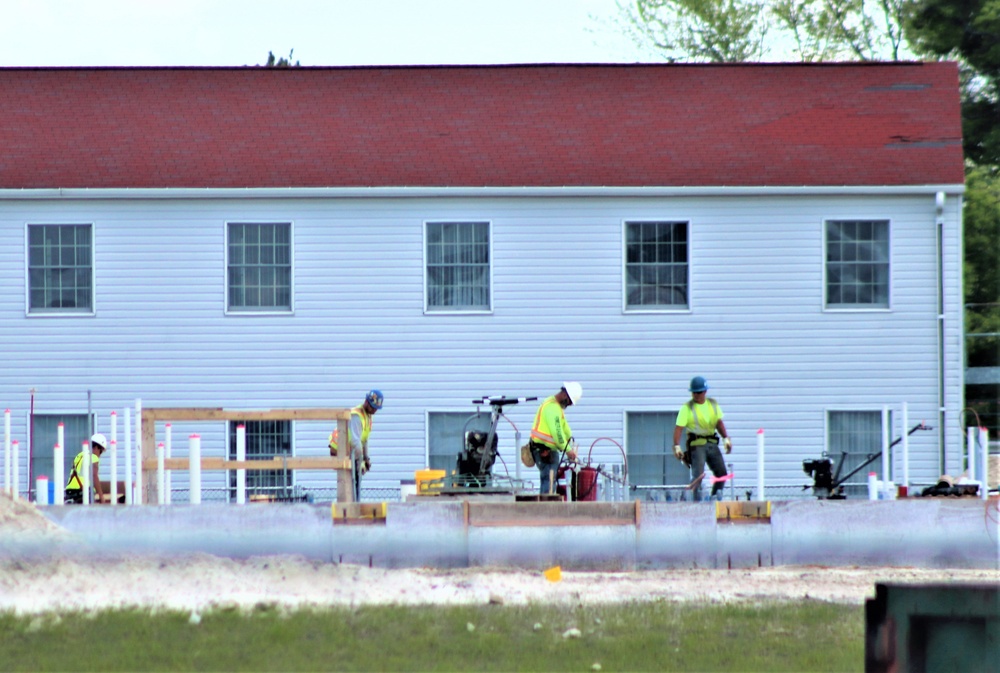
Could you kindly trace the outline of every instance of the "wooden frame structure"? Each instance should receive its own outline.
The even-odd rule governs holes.
[[[351,408],[308,408],[257,410],[235,410],[220,408],[180,408],[142,408],[140,447],[142,474],[142,490],[138,500],[143,504],[157,503],[158,499],[156,440],[156,423],[183,421],[195,422],[214,421],[313,420],[336,421],[339,437],[347,437]],[[238,461],[215,457],[201,457],[201,470],[218,470],[331,469],[337,471],[337,502],[350,503],[354,501],[353,467],[352,461],[344,457],[319,456],[315,457],[280,457],[269,460],[248,460]],[[189,470],[189,458],[164,459],[164,469]]]

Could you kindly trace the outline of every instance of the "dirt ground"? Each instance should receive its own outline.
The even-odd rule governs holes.
[[[0,558],[0,611],[33,614],[55,611],[132,607],[202,611],[217,607],[252,608],[260,603],[286,608],[383,604],[522,604],[534,602],[568,604],[662,600],[696,602],[764,602],[808,599],[858,605],[873,595],[876,582],[915,583],[949,582],[1000,583],[1000,571],[870,567],[774,567],[744,570],[667,570],[624,572],[574,572],[548,573],[500,568],[391,570],[316,562],[293,556],[259,557],[243,561],[196,554],[178,559],[141,557],[106,560],[55,558],[38,560]],[[0,494],[0,543],[22,537],[63,539],[68,534],[39,513],[33,506]]]

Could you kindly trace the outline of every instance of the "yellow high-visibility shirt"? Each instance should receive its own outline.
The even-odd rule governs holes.
[[[567,450],[572,433],[569,425],[565,417],[564,410],[554,395],[545,400],[538,409],[531,432],[531,439],[552,449],[563,451]]]

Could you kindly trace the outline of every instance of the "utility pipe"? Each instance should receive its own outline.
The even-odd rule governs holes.
[[[11,413],[9,408],[4,411],[4,460],[5,464],[4,477],[4,488],[9,494],[12,492],[11,485],[12,468],[11,457]]]
[[[757,459],[758,467],[757,490],[757,500],[762,501],[766,500],[765,489],[765,433],[762,427],[757,432]]]
[[[57,427],[57,441],[53,449],[54,505],[63,506],[65,503],[64,495],[65,483],[64,429],[64,425],[61,421]]]
[[[246,504],[246,471],[244,468],[236,469],[236,504],[241,505]],[[246,430],[244,424],[239,424],[236,429],[236,460],[241,462],[246,460]]]
[[[48,504],[61,506],[64,505],[64,487],[62,481],[64,477],[64,465],[63,467],[64,453],[62,444],[56,443],[53,448],[53,502]]]
[[[902,421],[903,431],[902,444],[902,485],[904,486],[906,494],[909,495],[910,476],[909,475],[909,436],[908,403],[902,402]]]
[[[145,500],[143,491],[142,452],[142,423],[141,414],[142,408],[141,399],[137,398],[135,401],[135,439],[136,449],[135,472],[135,492],[134,501],[138,504],[144,504]]]
[[[159,442],[156,450],[157,466],[158,501],[158,505],[165,505],[165,471],[165,451],[163,442]]]
[[[88,507],[91,503],[91,495],[90,491],[91,487],[92,464],[90,446],[89,441],[82,441],[82,457],[77,474],[81,483],[82,499],[82,504]]]
[[[890,460],[889,449],[891,428],[889,426],[889,410],[888,406],[883,406],[882,411],[882,471],[883,489],[887,487],[886,484],[891,481],[890,468]],[[906,430],[904,427],[904,435]]]
[[[172,500],[172,473],[169,469],[165,471],[164,487],[165,491],[163,499],[163,504],[170,505]],[[165,433],[164,454],[166,460],[172,458],[172,425],[168,422],[165,426]]]
[[[190,504],[195,505],[201,505],[201,437],[195,433],[189,436],[189,456]]]
[[[29,431],[28,440],[27,469],[28,481],[26,489],[29,501],[32,487],[33,469],[32,461],[33,455],[34,425],[34,400],[36,389],[31,387],[30,392]]]
[[[16,439],[11,442],[12,464],[12,488],[11,492],[12,498],[15,501],[19,499],[19,443]]]
[[[982,500],[987,500],[989,487],[988,480],[988,466],[989,444],[989,432],[987,427],[979,427],[979,434],[981,449],[981,460],[980,464],[981,486],[980,491]]]
[[[131,421],[130,414],[130,410],[127,406],[124,410],[125,456],[125,466],[124,470],[125,484],[125,505],[134,505],[132,465]]]
[[[110,452],[110,504],[115,507],[118,503],[118,480],[117,451],[117,411],[111,411],[110,430],[111,434],[109,450]]]
[[[970,480],[976,480],[976,463],[977,459],[976,444],[976,428],[970,425],[967,429],[966,462],[966,467]],[[960,464],[960,471],[962,471],[962,467]]]

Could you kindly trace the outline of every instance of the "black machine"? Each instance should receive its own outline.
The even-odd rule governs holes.
[[[869,454],[863,462],[844,476],[839,476],[847,457],[847,452],[842,452],[840,461],[837,466],[836,471],[833,470],[833,463],[830,458],[808,459],[803,461],[803,471],[814,479],[812,487],[813,493],[817,498],[834,500],[845,499],[844,484],[853,476],[873,462],[881,457],[882,451],[873,454]],[[934,429],[922,422],[908,431],[907,436],[911,435],[918,430],[929,430]],[[889,443],[889,449],[902,441],[902,436]],[[806,485],[803,489],[810,487]]]
[[[497,428],[500,419],[503,415],[503,407],[524,402],[537,400],[537,397],[514,398],[485,396],[472,402],[477,405],[489,404],[491,411],[490,427],[487,432],[475,431],[467,431],[463,433],[464,445],[457,457],[456,481],[462,486],[476,488],[491,485],[492,468],[497,456],[498,439]],[[480,416],[478,412],[469,422]]]

